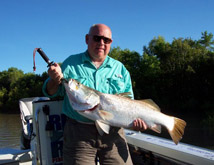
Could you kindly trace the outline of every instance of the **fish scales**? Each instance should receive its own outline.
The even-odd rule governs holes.
[[[147,106],[143,102],[139,101],[133,100],[119,96],[112,95],[106,94],[101,94],[100,99],[101,108],[104,110],[114,114],[115,117],[108,121],[105,122],[107,123],[111,123],[115,126],[129,128],[133,126],[133,122],[136,118],[140,118],[145,121],[150,128],[155,124],[159,124],[163,123],[165,127],[170,121],[172,125],[173,123],[173,119]]]

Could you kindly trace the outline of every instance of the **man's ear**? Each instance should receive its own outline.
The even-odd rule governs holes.
[[[85,40],[86,44],[88,44],[89,36],[87,33],[85,36]]]

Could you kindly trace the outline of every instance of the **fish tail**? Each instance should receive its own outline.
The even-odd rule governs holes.
[[[174,117],[174,126],[172,130],[170,130],[168,129],[170,135],[176,145],[177,145],[180,140],[181,140],[183,135],[184,135],[184,130],[186,126],[186,122],[184,120],[177,118]]]

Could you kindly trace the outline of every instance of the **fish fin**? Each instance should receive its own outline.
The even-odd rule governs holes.
[[[131,92],[127,92],[123,93],[115,94],[115,95],[128,98],[132,98],[131,95],[132,95]]]
[[[160,111],[160,107],[151,99],[147,99],[143,100],[138,100],[146,104],[152,108],[153,110]]]
[[[104,133],[109,134],[110,128],[111,127],[107,124],[100,122],[102,121],[96,120],[95,123],[97,129],[100,135],[102,136]]]
[[[103,110],[99,110],[99,114],[102,119],[105,120],[110,120],[114,118],[114,115],[111,113],[107,111]]]
[[[161,133],[161,125],[154,124],[151,128],[151,130],[152,130],[158,133]]]
[[[170,135],[175,144],[177,145],[180,140],[181,140],[183,135],[184,135],[184,130],[186,126],[186,122],[184,120],[177,118],[174,117],[174,126],[172,130],[170,130],[168,129]]]

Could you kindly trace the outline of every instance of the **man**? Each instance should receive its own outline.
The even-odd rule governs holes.
[[[46,96],[53,97],[60,95],[64,96],[63,107],[63,112],[68,118],[65,125],[64,132],[63,158],[64,164],[75,165],[88,165],[95,164],[95,158],[98,157],[100,164],[107,165],[112,165],[116,164],[119,165],[125,164],[130,165],[132,163],[123,130],[122,128],[116,128],[112,127],[109,134],[99,135],[94,123],[94,122],[80,115],[70,107],[69,101],[61,84],[61,78],[66,78],[67,79],[72,78],[77,80],[83,84],[104,93],[109,93],[111,94],[129,92],[133,95],[131,80],[130,75],[122,63],[111,58],[108,55],[112,41],[112,36],[111,29],[107,26],[103,24],[96,24],[91,27],[88,34],[86,35],[85,40],[88,47],[86,52],[68,57],[62,64],[62,72],[59,65],[55,63],[54,65],[49,68],[48,73],[50,78],[44,82],[43,91]],[[133,129],[141,131],[148,129],[146,125],[141,119],[136,119],[133,123]]]

